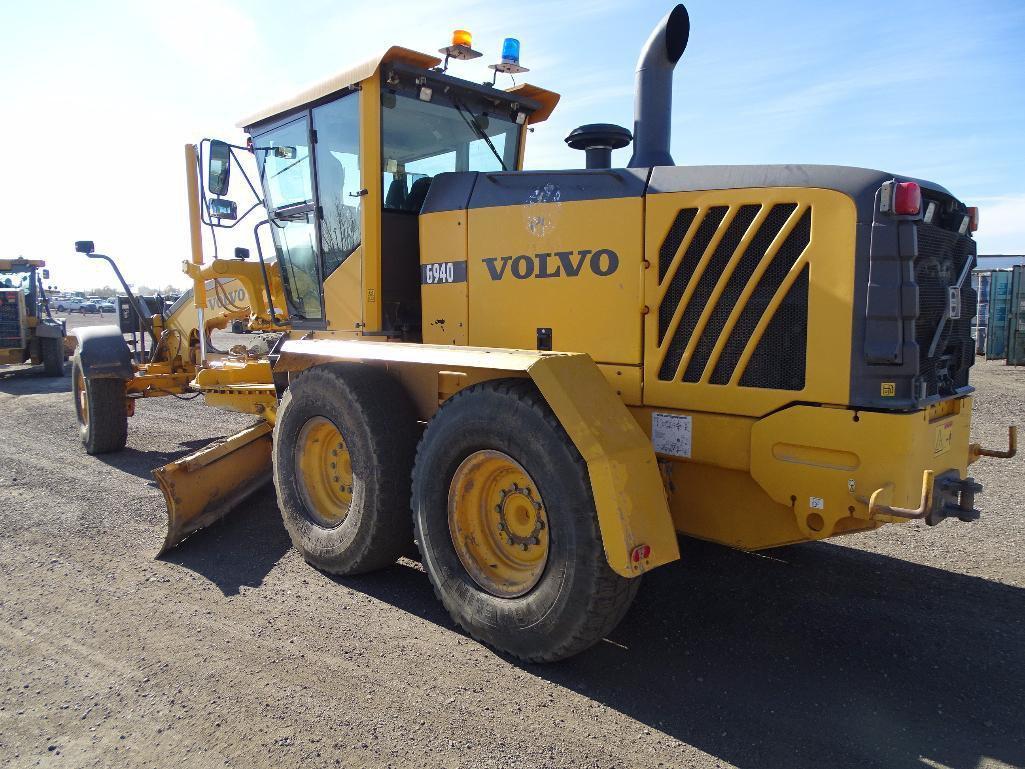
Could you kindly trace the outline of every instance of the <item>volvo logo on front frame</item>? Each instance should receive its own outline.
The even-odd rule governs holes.
[[[604,277],[612,274],[619,268],[619,255],[611,249],[604,248],[595,250],[562,251],[539,253],[532,255],[511,255],[499,257],[487,257],[482,259],[492,280],[496,281],[504,279],[507,275],[517,280],[540,278],[578,277],[585,269],[597,276]]]

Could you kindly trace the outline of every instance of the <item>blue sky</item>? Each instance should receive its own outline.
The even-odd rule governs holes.
[[[527,80],[564,94],[557,112],[529,138],[527,167],[579,167],[583,156],[566,148],[562,140],[573,127],[588,122],[632,123],[633,73],[639,47],[671,3],[602,0],[514,2],[394,0],[384,3],[181,0],[171,3],[94,0],[85,3],[39,0],[33,3],[5,3],[0,12],[0,86],[6,115],[0,127],[5,177],[0,196],[6,223],[0,235],[0,253],[48,259],[61,285],[91,286],[111,281],[105,267],[70,253],[73,240],[92,237],[101,249],[120,259],[131,281],[184,284],[179,265],[188,255],[181,145],[207,135],[238,139],[236,119],[395,43],[431,52],[446,43],[453,27],[469,28],[484,59],[454,66],[454,74],[483,81],[506,35],[520,37]],[[692,1],[690,44],[676,71],[672,149],[677,164],[813,162],[868,166],[938,181],[968,203],[981,205],[980,253],[1025,253],[1025,3],[1017,2],[738,2]],[[613,161],[625,165],[629,152],[621,150]]]

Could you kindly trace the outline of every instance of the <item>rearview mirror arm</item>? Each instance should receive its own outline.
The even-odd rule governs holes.
[[[156,336],[149,314],[143,312],[142,307],[137,298],[129,287],[119,268],[111,257],[101,254],[96,253],[86,254],[89,258],[106,260],[109,263],[125,292],[128,299],[137,315],[140,319],[153,342],[153,349],[156,349],[159,341]],[[164,318],[163,308],[160,312],[161,317]]]
[[[41,299],[41,303],[48,319],[51,321],[56,322],[52,315],[49,305],[42,279],[38,273],[36,273],[36,277]]]

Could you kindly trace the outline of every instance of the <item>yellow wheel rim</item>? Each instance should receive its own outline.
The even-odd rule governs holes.
[[[542,576],[549,553],[549,526],[546,510],[538,487],[523,467],[506,454],[491,449],[472,453],[458,467],[450,484],[448,510],[449,531],[456,552],[463,566],[478,585],[495,596],[509,598],[524,595],[534,587]]]
[[[84,377],[80,369],[76,371],[74,385],[75,396],[78,407],[78,416],[79,420],[82,425],[88,425],[88,401],[84,379]]]
[[[294,451],[299,493],[303,499],[312,521],[321,527],[330,528],[340,525],[348,514],[352,502],[353,482],[351,458],[341,433],[332,421],[320,416],[309,419],[301,428]]]

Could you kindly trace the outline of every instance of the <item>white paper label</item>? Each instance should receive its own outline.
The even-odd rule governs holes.
[[[690,458],[692,446],[692,420],[691,416],[655,412],[652,416],[652,439],[655,452],[668,455]]]
[[[824,499],[817,497],[810,497],[809,502],[809,506],[811,509],[815,509],[824,510]]]

